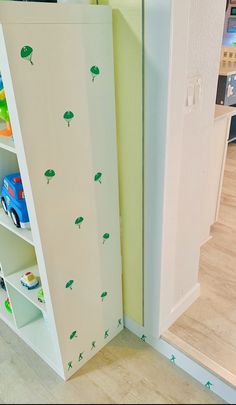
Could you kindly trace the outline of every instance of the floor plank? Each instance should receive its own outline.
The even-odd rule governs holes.
[[[119,404],[145,404],[149,403],[162,404],[179,404],[183,403],[212,404],[220,404],[224,402],[146,344],[129,332],[125,330],[91,360],[76,374],[67,382],[62,381],[38,356],[0,320],[0,403],[13,404],[40,404]]]
[[[187,344],[207,356],[222,367],[228,370],[236,376],[236,144],[230,144],[228,148],[219,217],[219,221],[212,228],[212,239],[202,247],[201,253],[199,278],[201,286],[201,296],[178,320],[170,329],[170,332],[175,335]]]

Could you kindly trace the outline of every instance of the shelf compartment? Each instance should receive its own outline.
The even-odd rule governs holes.
[[[26,229],[18,228],[14,225],[11,219],[8,215],[6,215],[3,209],[4,208],[0,208],[0,225],[1,225],[13,233],[27,242],[32,245],[34,245],[31,229]]]
[[[5,278],[8,276],[21,270],[32,266],[37,263],[35,251],[34,247],[4,227],[0,225],[0,260],[1,276]]]
[[[50,321],[47,314],[33,304],[20,292],[7,282],[6,282],[8,291],[10,296],[16,322],[17,332],[22,339],[26,341],[31,347],[34,350],[42,357],[52,365],[56,366],[58,359],[55,348],[55,344],[52,337],[52,332],[50,328]]]
[[[16,154],[14,154],[10,152],[5,148],[0,148],[0,187],[2,186],[3,180],[5,176],[11,173],[19,172],[19,167],[17,158]],[[4,137],[0,137],[0,143],[5,141],[1,140]]]
[[[39,274],[38,266],[33,266],[15,273],[8,276],[6,278],[7,283],[11,285],[13,287],[28,300],[40,310],[43,312],[46,312],[46,306],[45,304],[38,301],[37,294],[38,292],[42,287],[40,279]],[[22,275],[28,271],[33,273],[39,280],[40,282],[38,287],[32,290],[29,290],[21,284],[20,279]]]
[[[41,316],[37,319],[29,323],[20,329],[18,331],[20,337],[37,353],[54,368],[57,369],[58,367],[58,356],[55,349],[55,345],[49,325],[49,322]]]
[[[0,193],[5,176],[10,174],[15,173],[20,171],[16,154],[11,153],[7,150],[0,148]],[[0,203],[0,224],[1,224],[12,232],[16,234],[21,238],[25,240],[32,245],[34,244],[33,241],[32,234],[30,229],[23,229],[15,227],[10,217],[6,215],[2,208]]]
[[[5,306],[5,302],[8,297],[8,295],[6,291],[0,287],[0,317],[10,326],[14,326],[14,321],[13,314],[9,313],[6,309]]]
[[[6,137],[0,136],[0,148],[1,148],[13,153],[16,153],[16,151],[13,139],[12,137]]]
[[[12,306],[13,312],[15,317],[16,323],[17,328],[19,329],[34,321],[43,316],[41,310],[34,305],[28,300],[18,291],[8,283],[6,281],[7,291],[8,291]]]

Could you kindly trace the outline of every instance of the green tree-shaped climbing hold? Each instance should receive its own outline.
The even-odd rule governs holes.
[[[72,289],[72,285],[74,284],[74,280],[71,280],[67,282],[65,288],[68,289],[68,287],[71,291]]]
[[[109,336],[109,329],[105,331],[104,335],[104,339],[108,338]]]
[[[172,355],[170,359],[171,362],[175,363],[176,359],[175,355]]]
[[[56,174],[54,170],[50,169],[46,170],[44,174],[47,179],[47,184],[49,184],[49,183]]]
[[[211,389],[211,388],[213,385],[209,380],[205,385],[206,388]]]
[[[33,52],[33,48],[31,46],[27,45],[25,45],[21,50],[21,57],[24,59],[29,61],[31,65],[33,65],[32,58]]]
[[[84,358],[84,353],[83,352],[79,354],[79,357],[78,362],[81,362]]]
[[[78,217],[75,221],[75,226],[76,224],[79,228],[80,230],[81,226],[81,225],[84,220],[84,218],[82,217]]]
[[[103,236],[103,244],[110,238],[110,234],[109,233],[105,233]]]
[[[67,123],[68,127],[70,127],[71,120],[74,118],[74,113],[71,111],[66,111],[63,116],[63,117]]]
[[[92,75],[92,80],[94,83],[95,78],[100,74],[100,69],[96,66],[92,66],[90,70],[90,71]]]
[[[99,172],[95,174],[97,175],[94,176],[94,181],[96,182],[100,182],[98,183],[102,184],[101,177],[102,179],[102,174],[103,173]]]
[[[144,342],[146,342],[147,337],[144,335],[142,335],[141,340]]]
[[[121,325],[122,327],[122,319],[121,317],[118,321],[118,327],[117,325],[118,329]]]
[[[105,291],[101,294],[102,301],[103,303],[104,299],[108,296],[108,293]]]
[[[73,339],[78,337],[78,335],[77,331],[73,331],[70,336],[70,340],[74,340]]]
[[[91,350],[94,350],[96,347],[96,341],[93,341],[91,346]]]
[[[73,368],[73,362],[71,361],[69,362],[68,363],[68,371]]]

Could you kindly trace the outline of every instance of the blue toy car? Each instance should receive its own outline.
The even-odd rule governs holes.
[[[4,210],[6,214],[8,214],[11,218],[16,227],[21,228],[30,228],[28,212],[25,199],[22,182],[21,178],[20,173],[14,173],[9,175],[5,176],[2,187],[1,192],[1,203]]]

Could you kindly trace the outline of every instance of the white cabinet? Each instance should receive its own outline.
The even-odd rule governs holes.
[[[0,137],[0,179],[19,168],[22,178],[31,224],[31,231],[15,228],[8,217],[0,209],[0,260],[2,271],[7,287],[7,293],[0,290],[0,303],[9,295],[13,311],[12,317],[0,304],[0,316],[38,353],[64,378],[68,378],[110,340],[122,330],[123,324],[118,189],[112,36],[112,18],[110,8],[81,5],[4,2],[0,6],[0,65],[12,123],[14,141]],[[33,272],[39,275],[47,303],[43,304],[38,302],[35,291],[29,292],[20,286],[20,276],[33,265]]]

